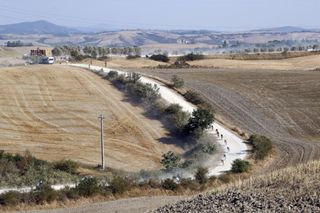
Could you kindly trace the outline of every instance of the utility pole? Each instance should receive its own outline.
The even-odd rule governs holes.
[[[103,127],[103,121],[105,118],[102,114],[98,117],[100,120],[100,127],[101,135],[100,133],[101,139],[100,137],[101,149],[101,165],[103,171],[105,168],[104,153],[104,139],[103,130],[104,132]]]

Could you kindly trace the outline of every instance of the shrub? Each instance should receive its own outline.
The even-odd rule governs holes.
[[[50,187],[52,186],[45,184],[47,185],[42,186],[39,192],[36,193],[36,202],[39,203],[43,204],[45,202],[50,203],[56,200],[58,196],[58,194],[55,190]]]
[[[14,206],[18,204],[19,202],[19,193],[15,192],[6,192],[8,193],[1,194],[0,197],[0,205],[7,206]]]
[[[77,163],[73,161],[69,160],[62,160],[57,162],[56,162],[54,166],[55,169],[58,170],[66,172],[72,174],[76,174],[78,167],[79,167]]]
[[[163,111],[167,114],[176,114],[183,109],[182,108],[179,104],[171,104]]]
[[[209,154],[211,155],[215,153],[216,149],[216,145],[214,144],[205,144],[204,146],[203,144],[202,150],[204,153]]]
[[[134,73],[129,73],[128,77],[129,81],[130,81],[134,83],[136,83],[140,80],[141,76],[140,74],[133,72]]]
[[[201,96],[201,95],[194,91],[190,90],[188,90],[184,95],[184,96],[186,99],[188,101],[196,105],[204,104],[205,102]]]
[[[178,184],[173,180],[169,178],[165,179],[163,182],[162,180],[161,186],[165,189],[174,191],[178,188]]]
[[[204,59],[204,55],[200,54],[197,54],[192,53],[188,54],[184,56],[183,56],[180,58],[186,61],[191,61],[200,60]]]
[[[111,80],[113,80],[117,79],[119,76],[118,72],[116,71],[111,71],[107,74],[106,79],[113,81]]]
[[[153,55],[150,57],[148,57],[152,60],[163,62],[169,62],[169,60],[170,60],[168,56],[161,54],[157,54],[159,55]]]
[[[176,75],[173,75],[171,80],[173,84],[174,87],[176,88],[180,88],[184,86],[184,80]]]
[[[151,84],[147,83],[148,84],[144,84],[142,83],[138,82],[134,84],[128,84],[127,87],[128,92],[135,96],[148,103],[154,103],[160,96],[159,92],[159,88],[155,85],[152,86]]]
[[[79,193],[81,196],[88,197],[96,194],[99,193],[100,190],[99,189],[98,180],[96,178],[92,177],[87,177],[80,181],[80,182],[76,188],[76,189]]]
[[[117,176],[116,178],[115,176],[111,182],[109,187],[110,187],[113,194],[121,194],[125,192],[128,188],[128,184],[126,180],[125,180],[121,177]]]
[[[208,179],[207,174],[208,174],[208,170],[207,168],[199,167],[197,170],[196,175],[195,173],[195,177],[196,181],[200,184],[204,184],[207,183]]]
[[[135,59],[140,58],[142,57],[139,55],[129,55],[125,58],[129,60],[131,59]]]
[[[260,160],[266,159],[264,158],[267,156],[268,156],[272,149],[272,143],[270,139],[264,136],[258,135],[251,135],[248,141],[252,144],[253,148],[254,155],[255,159]]]
[[[234,173],[241,173],[246,172],[248,171],[250,167],[250,163],[247,161],[239,159],[237,159],[232,163],[232,167],[231,171]]]
[[[161,163],[165,168],[166,169],[168,170],[178,167],[179,163],[181,158],[178,155],[171,151],[168,152],[162,155],[162,158]]]

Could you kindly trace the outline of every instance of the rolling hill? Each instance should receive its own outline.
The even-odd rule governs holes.
[[[78,33],[81,31],[74,29],[57,25],[44,20],[38,20],[40,21],[28,22],[24,22],[12,24],[4,25],[0,25],[0,34],[55,34],[53,35],[70,34]]]

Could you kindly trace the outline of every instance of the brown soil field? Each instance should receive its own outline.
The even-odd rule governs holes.
[[[156,67],[159,65],[165,65],[168,63],[159,62],[152,60],[144,58],[130,59],[129,60],[124,57],[112,57],[107,60],[107,67],[112,68],[141,68]],[[104,67],[106,62],[97,60],[92,60],[92,64],[98,66]],[[89,64],[91,61],[91,59],[87,59],[82,62],[83,63]]]
[[[274,141],[276,149],[276,154],[274,160],[260,172],[272,170],[283,167],[309,161],[320,157],[320,72],[314,71],[300,71],[296,70],[290,71],[265,70],[223,69],[152,69],[148,70],[144,69],[136,71],[143,72],[169,80],[172,74],[176,74],[184,79],[187,87],[195,90],[202,94],[213,106],[217,112],[217,116],[227,123],[233,125],[250,133],[256,133],[265,135],[269,137]]]
[[[138,171],[142,169],[155,169],[160,168],[160,159],[162,154],[170,150],[181,153],[181,149],[173,145],[162,144],[159,140],[169,133],[160,121],[147,118],[141,108],[127,102],[122,93],[112,86],[109,82],[86,70],[56,65],[36,65],[34,66],[4,68],[0,69],[0,149],[14,153],[22,153],[28,150],[35,156],[41,159],[52,161],[63,159],[71,159],[85,164],[96,165],[100,162],[100,134],[98,117],[100,113],[105,114],[105,143],[106,163],[108,167],[130,171]]]
[[[279,60],[244,60],[222,59],[207,59],[187,62],[191,65],[197,66],[213,68],[217,68],[238,69],[238,68],[245,69],[250,69],[254,70],[261,69],[284,70],[313,70],[320,67],[320,55],[314,55],[310,56],[305,56]]]

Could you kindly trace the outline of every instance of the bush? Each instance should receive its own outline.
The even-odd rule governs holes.
[[[265,159],[265,157],[269,155],[272,149],[272,143],[270,139],[264,136],[258,135],[251,135],[248,141],[252,144],[253,148],[254,156],[256,160],[261,160]]]
[[[207,174],[208,174],[208,170],[207,168],[199,167],[195,175],[195,177],[196,181],[200,184],[203,184],[207,183],[208,179]]]
[[[150,57],[148,57],[152,60],[163,62],[169,62],[169,60],[170,60],[168,56],[161,54],[157,54],[159,55],[153,55]]]
[[[144,101],[148,103],[154,103],[160,96],[159,92],[159,88],[155,85],[153,86],[150,84],[149,83],[145,84],[138,82],[134,84],[128,84],[127,87],[128,92]]]
[[[182,59],[186,61],[191,61],[200,60],[204,59],[204,55],[200,54],[197,54],[192,53],[188,54],[184,56],[182,56],[180,60],[182,60]]]
[[[184,86],[184,80],[176,75],[173,75],[171,80],[173,84],[174,87],[176,88],[180,88]]]
[[[207,145],[203,145],[202,150],[204,153],[209,154],[211,155],[215,153],[216,149],[216,145],[214,144],[205,144]]]
[[[163,181],[162,180],[161,186],[165,189],[174,191],[178,188],[178,184],[173,180],[168,178],[166,179]]]
[[[165,168],[166,169],[168,170],[178,167],[179,163],[181,158],[178,155],[171,151],[168,152],[162,155],[162,158],[161,163]]]
[[[76,188],[76,189],[79,193],[81,196],[88,197],[96,194],[99,193],[100,190],[99,189],[98,180],[96,178],[92,177],[87,177],[80,181],[80,182]]]
[[[36,202],[39,203],[43,204],[45,202],[50,203],[54,201],[58,198],[58,193],[53,189],[52,189],[50,185],[45,185],[41,187],[40,191],[36,193]]]
[[[111,80],[112,81],[118,78],[119,76],[118,72],[116,71],[111,71],[107,74],[106,78],[107,80]]]
[[[15,192],[6,192],[8,193],[1,194],[0,197],[0,205],[7,206],[16,206],[19,202],[19,193]]]
[[[183,109],[182,108],[179,104],[170,104],[164,111],[165,113],[170,115],[175,114],[176,114]]]
[[[133,72],[134,73],[129,73],[128,78],[130,82],[136,83],[140,80],[141,76],[140,74]]]
[[[239,159],[237,159],[232,163],[232,167],[231,171],[234,173],[241,173],[246,172],[248,171],[250,167],[250,163],[247,161]]]
[[[126,180],[125,180],[121,177],[118,176],[114,178],[113,179],[110,184],[110,186],[109,186],[113,194],[123,194],[128,188],[128,184]]]
[[[129,60],[131,59],[135,59],[140,58],[142,57],[139,55],[129,55],[125,58]]]
[[[194,91],[190,90],[188,90],[184,95],[184,96],[186,99],[188,101],[196,105],[204,104],[205,102],[201,96],[201,95]]]
[[[79,166],[76,162],[69,160],[63,160],[56,162],[54,166],[55,169],[58,170],[66,172],[72,174],[76,174],[77,170]]]

